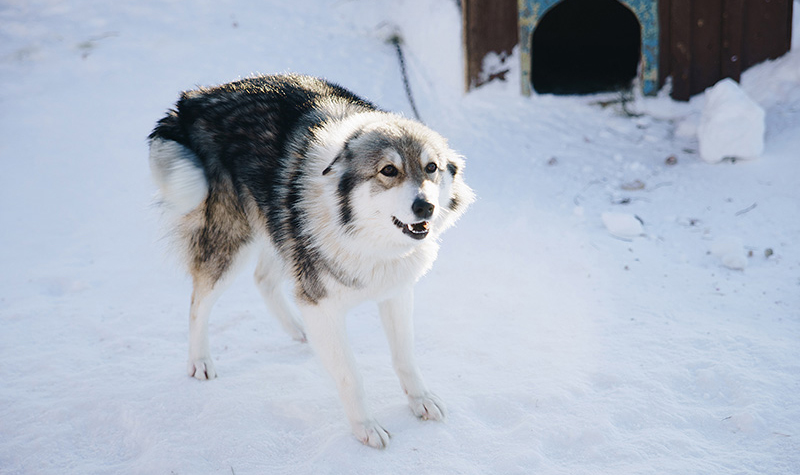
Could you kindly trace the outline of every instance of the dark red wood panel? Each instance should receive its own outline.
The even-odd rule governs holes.
[[[462,4],[463,34],[463,40],[466,53],[465,67],[467,89],[479,86],[481,69],[484,57],[490,52],[503,53],[510,53],[519,40],[517,21],[518,17],[517,0],[464,0]]]
[[[671,58],[672,86],[672,97],[678,100],[688,100],[691,95],[691,72],[692,50],[691,34],[692,4],[691,0],[671,0],[670,16],[671,44],[669,49]]]
[[[721,40],[721,19],[722,13],[721,0],[694,1],[691,29],[692,28],[691,42],[692,54],[690,76],[691,74],[691,94],[699,92],[716,83],[720,78],[721,70],[720,66]]]
[[[703,91],[725,77],[730,77],[738,81],[747,68],[765,60],[779,57],[790,49],[792,0],[659,0],[660,28],[667,31],[661,31],[661,54],[670,58],[661,60],[662,70],[659,77],[664,78],[668,75],[672,77],[672,97],[677,100],[687,100],[693,95]]]
[[[671,58],[669,53],[671,43],[670,26],[671,22],[670,19],[671,9],[670,0],[661,0],[658,5],[659,25],[659,43],[660,47],[659,62],[659,88],[664,85],[666,80],[671,74]]]
[[[742,55],[743,39],[742,33],[744,24],[744,0],[723,0],[722,9],[721,61],[721,77],[729,77],[739,81],[743,67]]]
[[[792,0],[745,0],[743,43],[743,70],[764,60],[778,58],[789,49],[791,37],[791,24]]]

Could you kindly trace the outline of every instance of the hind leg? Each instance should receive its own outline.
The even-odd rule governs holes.
[[[249,254],[253,234],[240,200],[229,179],[219,178],[214,184],[203,204],[181,218],[178,227],[186,250],[189,267],[193,280],[193,291],[190,312],[190,329],[188,374],[198,379],[212,379],[216,376],[209,350],[208,327],[209,315],[214,304],[224,290],[231,282],[236,270]]]
[[[263,249],[260,255],[254,278],[257,286],[264,299],[270,313],[276,317],[286,332],[295,340],[302,342],[306,342],[306,336],[300,321],[297,311],[293,309],[281,289],[281,285],[283,278],[283,271],[281,263],[278,258],[271,249]]]
[[[189,375],[201,380],[214,379],[216,374],[209,350],[208,325],[210,314],[213,306],[221,295],[230,285],[246,260],[251,256],[251,247],[246,245],[240,245],[236,250],[219,248],[213,259],[209,259],[194,268],[192,272],[193,282],[193,289],[190,313],[190,326],[188,371]]]
[[[200,380],[208,380],[216,378],[216,372],[210,354],[209,348],[208,325],[210,313],[214,304],[227,286],[225,281],[219,280],[211,284],[195,275],[190,312],[190,325],[189,346],[188,375]]]

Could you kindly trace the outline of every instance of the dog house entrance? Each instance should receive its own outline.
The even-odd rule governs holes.
[[[585,94],[629,88],[636,76],[641,54],[641,30],[636,15],[628,8],[615,0],[565,0],[548,11],[542,18],[532,35],[531,54],[531,84],[538,93],[569,94]]]

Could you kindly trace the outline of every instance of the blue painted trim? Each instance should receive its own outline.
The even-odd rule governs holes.
[[[644,95],[656,95],[658,88],[659,36],[658,5],[656,0],[617,0],[631,10],[636,16],[641,26],[641,62],[640,79]],[[521,88],[524,95],[531,95],[531,41],[534,30],[547,12],[563,0],[518,0],[521,73]]]

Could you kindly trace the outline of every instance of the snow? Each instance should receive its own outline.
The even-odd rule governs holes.
[[[736,270],[743,270],[747,264],[747,257],[744,246],[741,239],[731,236],[724,236],[716,239],[712,244],[710,251],[715,256],[719,258],[724,266]]]
[[[642,235],[644,231],[641,221],[634,215],[628,213],[612,212],[605,212],[600,215],[603,223],[610,234],[620,238],[627,239],[633,238]]]
[[[720,81],[705,92],[706,103],[703,109],[697,134],[701,158],[710,163],[716,163],[726,158],[758,158],[764,151],[765,110],[754,101],[730,77]]]
[[[470,474],[503,473],[575,474],[800,473],[800,203],[800,50],[744,72],[741,88],[765,111],[764,151],[758,159],[709,164],[700,158],[696,132],[707,95],[676,104],[664,90],[655,98],[638,97],[623,110],[612,95],[583,97],[521,96],[513,56],[507,82],[494,82],[468,94],[463,94],[459,13],[453,0],[262,1],[130,2],[11,0],[0,7],[0,297],[0,473],[73,474],[93,473],[328,474],[375,473]],[[216,306],[211,319],[211,349],[220,378],[204,383],[185,376],[190,284],[164,240],[148,168],[146,135],[183,89],[224,82],[257,72],[299,72],[327,76],[389,109],[411,115],[393,47],[385,42],[386,25],[402,34],[410,80],[422,118],[467,157],[466,177],[480,197],[455,229],[446,233],[438,262],[416,288],[417,355],[428,382],[448,406],[446,423],[422,422],[412,416],[394,375],[374,304],[360,306],[349,316],[349,331],[373,409],[394,438],[385,452],[362,447],[350,434],[333,387],[307,346],[293,341],[268,314],[249,275],[242,275]],[[612,236],[603,221],[603,212],[639,217],[647,233],[625,241]],[[725,242],[738,264],[730,269],[716,250]]]

